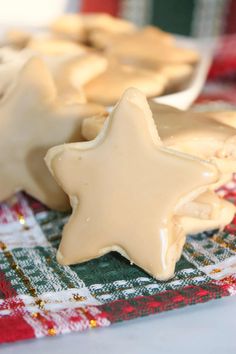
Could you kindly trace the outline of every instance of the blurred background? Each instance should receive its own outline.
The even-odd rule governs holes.
[[[16,25],[43,26],[59,15],[64,12],[106,12],[118,17],[121,17],[132,21],[138,25],[153,24],[157,25],[165,30],[176,33],[198,37],[204,37],[215,36],[221,34],[236,33],[236,0],[101,0],[17,0],[0,0],[0,25]]]

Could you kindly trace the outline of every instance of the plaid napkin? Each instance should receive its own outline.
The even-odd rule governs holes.
[[[55,335],[99,327],[109,326],[110,324],[194,304],[201,303],[214,299],[236,294],[236,219],[221,232],[215,231],[189,236],[184,247],[183,255],[177,265],[175,277],[165,282],[157,281],[116,253],[111,253],[94,260],[75,266],[62,266],[57,263],[55,256],[61,235],[61,231],[68,218],[67,214],[49,210],[23,193],[19,193],[6,202],[0,205],[0,342],[11,342],[19,340]],[[211,95],[212,87],[220,92],[222,83],[209,82],[196,105],[201,108],[207,104],[208,108],[223,106],[234,106],[234,99]],[[220,195],[236,203],[236,177],[231,182],[218,191]]]

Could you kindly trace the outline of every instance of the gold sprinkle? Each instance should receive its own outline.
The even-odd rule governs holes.
[[[51,337],[52,336],[56,335],[56,329],[54,328],[50,328],[48,329],[48,333]]]
[[[233,251],[236,252],[236,247],[234,245],[226,243],[225,241],[221,239],[218,235],[214,235],[213,238],[213,240],[217,243],[222,247],[224,248],[228,248]]]
[[[35,304],[39,306],[39,308],[43,308],[45,304],[45,302],[43,300],[39,299],[38,298],[35,302]]]
[[[1,240],[0,243],[0,247],[3,251],[6,258],[9,264],[16,273],[22,280],[25,286],[28,290],[31,296],[36,297],[37,297],[37,293],[35,287],[34,289],[30,282],[30,281],[19,266],[17,265],[11,252],[7,250],[7,246]],[[38,303],[36,302],[37,306],[38,304],[40,308],[43,308],[44,304],[44,303],[41,299]]]
[[[23,215],[19,215],[18,218],[21,225],[25,225],[25,217],[24,219]]]
[[[13,266],[12,267],[14,270],[18,270],[19,268],[19,266],[15,263],[11,265]]]
[[[6,249],[6,245],[1,241],[0,242],[0,248],[4,251]]]
[[[40,315],[39,314],[38,312],[35,312],[31,314],[31,317],[36,318]]]
[[[25,230],[29,230],[30,228],[26,225],[26,221],[23,215],[22,214],[18,214],[18,219],[20,223],[23,227]]]
[[[211,274],[213,274],[221,272],[221,269],[217,268],[213,269],[210,273]]]
[[[81,313],[86,314],[88,312],[87,308],[78,308],[77,311],[79,312],[83,312]]]
[[[96,320],[90,320],[89,323],[91,328],[95,328],[97,325],[97,324]]]
[[[76,301],[85,301],[86,299],[86,297],[81,296],[78,294],[73,294],[73,299]]]

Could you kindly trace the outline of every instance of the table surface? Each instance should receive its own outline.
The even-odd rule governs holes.
[[[197,354],[201,353],[208,354],[236,354],[236,296],[226,298],[212,301],[205,304],[190,306],[180,309],[113,325],[107,328],[96,329],[81,333],[75,333],[52,338],[47,338],[22,342],[0,346],[0,353],[9,354],[42,354],[73,354],[93,354],[115,353],[142,354],[172,354],[185,353]]]

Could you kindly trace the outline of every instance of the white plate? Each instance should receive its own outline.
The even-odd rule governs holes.
[[[216,39],[209,38],[207,39],[197,39],[186,37],[180,36],[176,36],[177,45],[188,48],[194,49],[200,53],[200,60],[195,69],[191,79],[187,82],[185,87],[181,91],[174,93],[154,98],[156,102],[169,105],[184,110],[188,109],[198,96],[203,88],[212,60],[214,51],[216,46]]]

